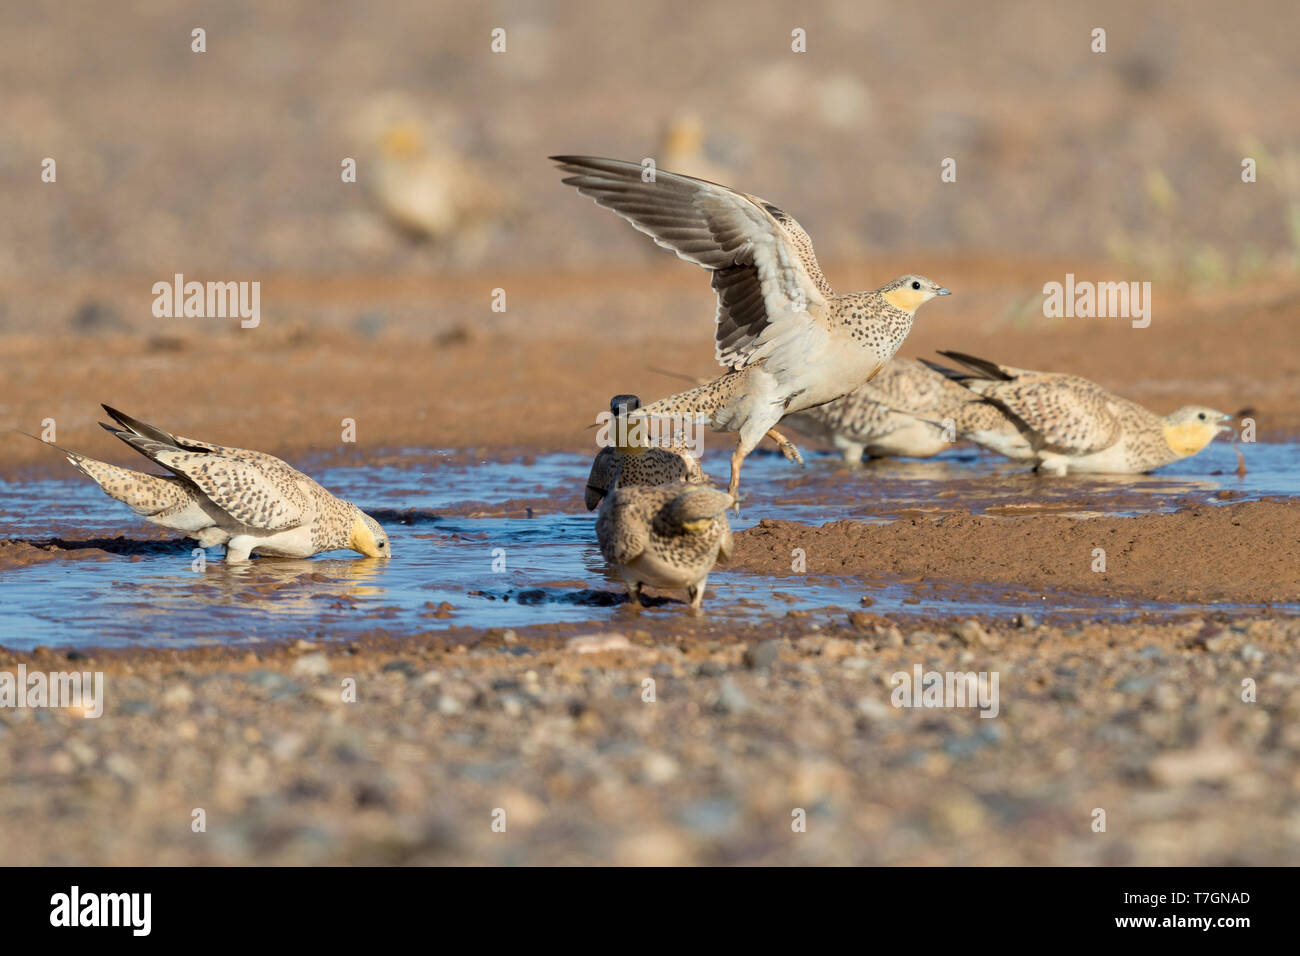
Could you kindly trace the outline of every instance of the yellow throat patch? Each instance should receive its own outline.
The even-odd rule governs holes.
[[[1178,425],[1165,425],[1163,429],[1164,437],[1171,450],[1182,457],[1186,457],[1196,454],[1212,441],[1218,432],[1218,427],[1207,423],[1185,422]]]
[[[883,294],[883,298],[892,306],[910,314],[915,312],[920,305],[924,303],[926,294],[925,290],[914,290],[907,286],[893,289]]]
[[[378,548],[378,544],[370,528],[358,517],[352,525],[348,542],[348,548],[368,557],[382,557],[386,554]]]

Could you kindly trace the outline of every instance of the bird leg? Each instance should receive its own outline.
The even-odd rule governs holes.
[[[777,443],[785,458],[802,466],[804,461],[798,449],[790,440],[773,428],[768,430],[766,434],[770,437]]]
[[[225,559],[227,565],[248,562],[252,548],[254,544],[254,539],[248,536],[239,535],[232,537],[226,544]]]
[[[731,457],[730,464],[731,469],[729,485],[729,493],[735,503],[735,511],[738,516],[740,512],[738,491],[739,485],[740,470],[744,459],[742,439],[738,437],[737,446]]]
[[[687,594],[691,608],[697,611],[701,610],[703,600],[705,592],[705,586],[707,579],[707,575],[696,583],[687,587]]]

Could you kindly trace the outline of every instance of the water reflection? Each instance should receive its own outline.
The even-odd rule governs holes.
[[[192,543],[163,536],[74,476],[58,481],[0,482],[0,537],[49,539],[52,527],[77,554],[0,572],[0,644],[12,647],[147,643],[162,646],[275,639],[339,640],[377,627],[414,634],[455,625],[510,628],[545,622],[623,621],[628,614],[680,615],[680,595],[670,595],[640,613],[628,609],[620,581],[608,572],[594,542],[594,519],[580,501],[590,458],[562,453],[513,462],[481,462],[434,452],[387,455],[379,467],[318,469],[323,484],[381,518],[395,546],[392,560],[368,559],[343,551],[309,560],[258,558],[246,565],[226,566],[214,548],[202,573],[192,570]],[[1085,515],[1139,513],[1171,509],[1185,503],[1296,494],[1300,489],[1300,447],[1258,444],[1245,448],[1249,473],[1239,479],[1232,449],[1225,443],[1152,476],[1040,479],[1017,465],[960,450],[927,461],[887,460],[848,470],[834,454],[810,454],[803,470],[774,454],[755,454],[746,465],[746,500],[735,526],[741,530],[768,516],[816,524],[838,519],[887,520],[910,511],[976,510],[1009,518],[1043,513]],[[792,610],[807,611],[811,621],[839,618],[863,595],[863,582],[836,578],[768,577],[720,568],[710,578],[709,615],[738,623]],[[875,611],[913,614],[1046,612],[1087,614],[1168,609],[1153,605],[1107,606],[1104,601],[1065,594],[1012,598],[1002,587],[964,589],[957,595],[916,594],[912,585],[870,582]],[[715,447],[705,461],[713,473],[726,468]]]

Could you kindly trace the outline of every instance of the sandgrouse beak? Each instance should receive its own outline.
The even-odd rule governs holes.
[[[935,293],[936,296],[950,295],[951,291],[945,287],[940,287]]]

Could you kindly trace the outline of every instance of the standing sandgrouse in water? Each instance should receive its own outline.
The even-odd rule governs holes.
[[[873,380],[840,399],[786,417],[783,422],[818,440],[832,444],[849,464],[858,463],[866,453],[869,457],[931,457],[952,447],[957,440],[996,435],[1020,441],[1027,451],[1028,447],[1006,413],[945,374],[917,360],[894,357]]]
[[[666,446],[652,443],[645,434],[648,421],[644,419],[630,421],[628,415],[640,407],[640,399],[634,395],[616,395],[610,400],[610,444],[604,446],[594,459],[586,487],[584,500],[588,511],[595,510],[611,489],[616,475],[621,486],[649,486],[675,482],[703,483],[705,479],[698,460],[689,452],[682,437],[678,435]]]
[[[942,355],[964,365],[970,372],[947,371],[949,375],[1005,412],[1020,432],[1005,451],[994,441],[979,439],[985,445],[1010,457],[1033,460],[1037,471],[1054,476],[1075,473],[1143,474],[1199,452],[1222,432],[1231,432],[1228,414],[1200,406],[1186,406],[1162,417],[1079,376],[1032,371],[1005,366],[958,352],[939,350]]]
[[[301,558],[332,550],[351,549],[369,557],[388,557],[391,550],[386,533],[378,523],[351,503],[338,499],[306,475],[276,457],[257,451],[226,447],[180,437],[134,419],[105,405],[105,410],[122,426],[100,425],[172,474],[152,475],[105,463],[62,449],[70,462],[116,500],[125,503],[146,521],[188,534],[203,546],[226,545],[226,563],[246,562],[251,554]]]
[[[707,579],[716,562],[729,560],[733,548],[732,535],[726,513],[734,501],[731,496],[711,487],[676,484],[627,487],[620,485],[603,500],[596,524],[597,536],[604,559],[619,569],[634,605],[640,605],[642,586],[686,590],[691,608],[700,609]]]
[[[715,358],[729,372],[709,383],[645,406],[638,415],[708,420],[713,429],[738,433],[737,445],[731,459],[730,493],[737,498],[742,461],[783,416],[837,399],[871,379],[898,349],[911,328],[914,312],[924,303],[949,291],[923,276],[907,275],[871,292],[835,294],[821,272],[808,235],[794,219],[769,202],[717,184],[657,169],[651,175],[638,163],[590,157],[551,157],[568,176],[562,181],[621,216],[660,245],[709,270],[717,297]]]

